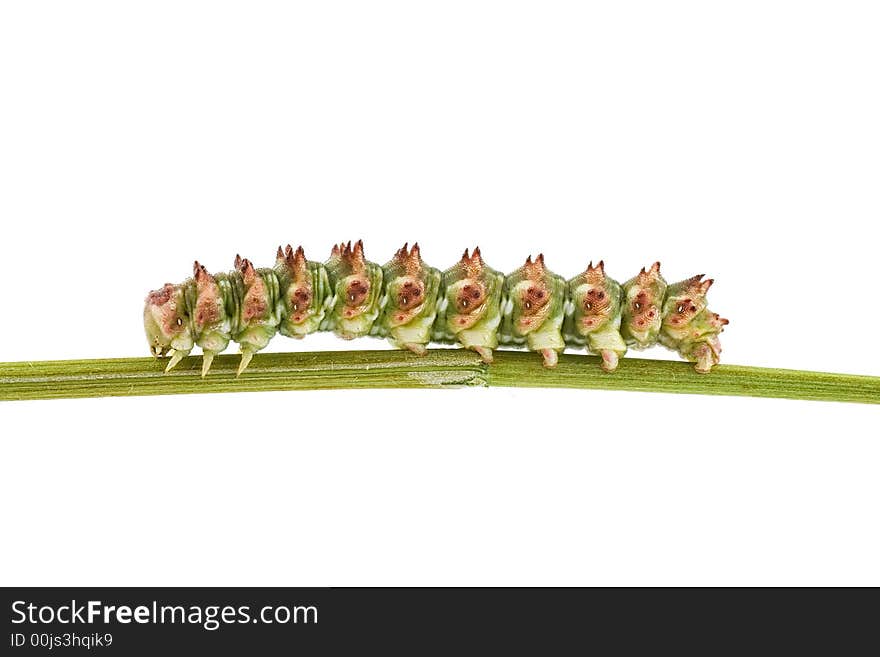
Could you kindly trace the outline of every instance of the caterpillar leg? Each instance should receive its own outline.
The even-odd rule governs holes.
[[[241,351],[241,360],[239,366],[237,370],[236,376],[240,376],[245,370],[251,361],[256,351],[246,346],[242,346]]]
[[[472,346],[471,349],[480,355],[484,363],[490,364],[494,361],[492,349],[486,347],[476,346]]]
[[[427,348],[425,344],[417,343],[404,343],[403,347],[416,355],[423,356],[427,354]]]
[[[544,367],[550,368],[554,368],[558,363],[558,352],[554,349],[550,348],[546,348],[541,350],[541,354],[543,359],[543,363]]]
[[[164,371],[167,373],[171,371],[188,353],[184,351],[174,350],[176,349],[171,349],[169,353],[171,357]]]
[[[236,376],[240,376],[248,366],[252,359],[254,354],[266,347],[274,333],[274,327],[254,326],[235,338],[239,343],[239,348],[241,355],[241,360],[238,367]]]
[[[212,364],[214,358],[217,352],[211,350],[203,350],[203,358],[201,370],[201,377],[204,378],[206,377],[209,371]]]
[[[602,370],[609,373],[613,372],[617,369],[619,362],[619,357],[616,351],[605,349],[601,351],[602,364],[601,365]]]

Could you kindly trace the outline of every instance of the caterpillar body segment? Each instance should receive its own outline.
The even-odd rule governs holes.
[[[498,330],[501,323],[501,297],[505,278],[503,274],[485,264],[478,246],[471,255],[467,249],[458,263],[443,273],[442,280],[443,292],[440,298],[437,317],[433,333],[433,341],[450,344],[458,344],[479,354],[485,363],[492,363],[492,352],[498,345]]]
[[[187,305],[193,309],[190,319],[195,343],[202,349],[204,356],[202,369],[203,375],[207,374],[215,355],[225,350],[234,333],[237,333],[238,319],[236,296],[234,291],[237,287],[230,279],[236,275],[222,273],[215,276],[210,274],[197,260],[193,267],[193,279],[184,284],[187,299],[192,301]],[[174,364],[169,363],[169,369]]]
[[[566,317],[565,330],[565,339],[568,344],[585,346],[589,352],[601,356],[603,370],[610,372],[616,369],[620,358],[624,356],[627,350],[627,346],[620,332],[622,319],[623,287],[605,274],[604,262],[600,261],[595,267],[590,263],[585,271],[568,282],[568,295],[569,309]]]
[[[301,246],[295,251],[288,244],[286,249],[278,248],[274,270],[279,282],[278,314],[280,319],[279,332],[285,336],[299,339],[319,330],[335,297],[332,293],[326,267],[321,263],[307,260]]]
[[[353,248],[350,242],[346,245],[334,246],[329,259],[325,264],[334,298],[332,307],[320,329],[333,331],[338,337],[349,340],[369,335],[380,312],[383,298],[383,270],[378,264],[366,260],[362,242],[358,241]]]
[[[489,364],[498,345],[523,347],[540,354],[546,367],[553,367],[565,347],[581,347],[602,358],[601,368],[612,373],[629,347],[643,349],[658,343],[677,352],[703,374],[719,362],[721,348],[718,336],[729,321],[708,310],[706,295],[713,282],[699,275],[668,286],[656,263],[622,285],[606,275],[603,261],[567,281],[547,268],[543,255],[527,259],[521,267],[507,276],[485,264],[479,248],[466,252],[454,266],[443,272],[424,263],[418,244],[403,246],[383,267],[366,259],[362,242],[335,245],[326,263],[308,260],[302,248],[278,248],[274,268],[255,268],[250,261],[237,255],[232,272],[212,274],[195,261],[192,278],[178,285],[167,283],[147,296],[144,311],[144,325],[151,352],[156,357],[169,357],[166,373],[197,346],[203,351],[202,376],[208,374],[214,356],[236,341],[242,354],[238,374],[244,371],[254,354],[264,348],[276,333],[299,339],[317,331],[330,331],[347,340],[368,335],[387,339],[393,346],[423,355],[431,342],[460,345],[477,353]]]
[[[387,338],[395,348],[406,349],[420,355],[424,354],[433,336],[433,329],[436,319],[442,276],[440,271],[425,264],[422,260],[418,243],[408,250],[408,244],[404,244],[391,261],[383,266],[384,297],[382,311],[374,335]]]
[[[238,371],[239,375],[245,369],[255,353],[265,348],[276,333],[280,320],[278,303],[280,287],[278,278],[273,269],[264,268],[256,269],[249,260],[236,256],[235,265],[238,276],[233,275],[229,278],[236,299],[240,300],[238,308],[237,325],[232,337],[239,345],[242,357]]]
[[[645,349],[658,343],[662,320],[662,309],[668,284],[660,274],[660,263],[656,262],[647,270],[643,267],[638,275],[623,284],[622,288],[624,296],[622,314],[621,334],[627,345],[636,349]]]
[[[503,318],[500,333],[501,345],[523,346],[542,355],[545,366],[554,367],[558,361],[558,355],[567,347],[561,331],[565,317],[566,295],[566,282],[564,278],[552,272],[545,267],[543,254],[539,254],[533,263],[530,255],[523,266],[505,278],[502,293]]]

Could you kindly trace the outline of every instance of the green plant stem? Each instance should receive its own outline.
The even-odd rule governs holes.
[[[354,351],[258,354],[241,377],[234,376],[240,358],[236,355],[218,356],[207,379],[200,378],[201,357],[187,357],[169,374],[162,373],[166,362],[145,358],[0,363],[0,400],[13,400],[256,391],[373,388],[439,388],[463,386],[539,387],[619,390],[783,398],[870,403],[880,403],[880,377],[726,365],[719,366],[709,375],[696,374],[689,363],[632,358],[622,359],[618,371],[610,375],[599,370],[597,357],[563,354],[556,369],[544,369],[535,354],[509,351],[497,351],[495,363],[486,366],[473,352],[457,349],[438,349],[422,357],[402,351]]]

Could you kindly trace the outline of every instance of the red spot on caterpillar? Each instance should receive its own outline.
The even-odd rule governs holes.
[[[204,271],[201,275],[197,276],[197,281],[198,295],[195,310],[195,319],[197,327],[202,328],[219,320],[220,316],[219,306],[220,302],[220,292],[215,279]]]
[[[148,301],[150,304],[158,306],[167,303],[171,298],[174,291],[174,286],[170,284],[166,283],[162,289],[151,291],[148,296]]]
[[[245,308],[243,317],[247,321],[253,319],[260,318],[265,314],[266,306],[261,300],[255,299],[250,299]]]
[[[346,294],[345,303],[351,307],[356,307],[362,305],[366,299],[370,289],[369,281],[360,278],[356,278],[349,283]]]
[[[267,294],[264,282],[262,278],[254,273],[243,301],[242,316],[245,322],[255,319],[263,318],[267,311]],[[245,259],[245,267],[250,266],[251,271],[254,271],[249,262]]]
[[[528,315],[535,315],[547,304],[548,296],[544,287],[543,281],[538,281],[537,283],[528,287],[523,294],[523,314]]]
[[[475,281],[474,282],[463,285],[456,298],[456,305],[459,312],[464,313],[469,313],[482,303],[484,296],[484,292],[481,284]]]
[[[409,279],[404,281],[396,297],[397,307],[402,310],[407,311],[411,310],[421,304],[424,285],[422,281]],[[400,321],[404,320],[401,316]]]

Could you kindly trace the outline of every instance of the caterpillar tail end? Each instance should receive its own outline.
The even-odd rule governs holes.
[[[700,374],[709,374],[714,366],[718,364],[720,360],[720,343],[716,340],[712,343],[703,343],[695,350],[694,355],[695,359],[694,364],[694,371]]]
[[[203,358],[201,370],[201,377],[205,378],[209,372],[214,358],[217,352],[209,350],[203,350]]]
[[[171,357],[164,371],[166,374],[170,372],[187,354],[184,352],[172,349],[169,353]]]
[[[239,364],[236,375],[237,377],[241,375],[245,370],[248,366],[252,359],[255,352],[250,349],[245,348],[241,350],[241,360]]]

